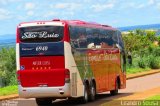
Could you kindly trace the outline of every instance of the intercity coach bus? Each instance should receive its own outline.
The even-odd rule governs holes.
[[[109,91],[112,96],[118,93],[118,89],[122,89],[126,87],[126,65],[125,52],[124,45],[122,39],[121,32],[111,26],[77,20],[65,20],[55,19],[51,21],[40,21],[20,23],[17,27],[16,44],[16,51],[17,73],[18,84],[19,92],[19,96],[25,98],[36,98],[37,104],[45,104],[52,103],[54,99],[61,98],[75,98],[80,97],[84,103],[95,100],[96,94],[104,92]]]

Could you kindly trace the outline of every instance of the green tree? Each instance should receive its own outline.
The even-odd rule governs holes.
[[[154,31],[146,31],[146,35],[147,39],[151,41],[152,42],[153,42],[158,39],[156,37],[156,32]]]
[[[147,34],[146,33],[145,30],[137,29],[135,31],[136,36],[137,35],[143,36]]]
[[[153,42],[157,40],[157,37],[155,36],[156,32],[154,31],[147,31],[138,29],[134,31],[129,31],[129,34],[122,35],[123,39],[125,43],[125,46],[127,51],[132,51],[130,52],[135,51],[140,52],[144,50],[142,49],[148,48],[151,44],[152,46]]]
[[[157,36],[158,45],[160,46],[160,36]]]
[[[0,64],[0,77],[2,77],[4,81],[5,85],[16,84],[16,59],[15,48],[2,48],[0,52],[0,61],[1,59]]]

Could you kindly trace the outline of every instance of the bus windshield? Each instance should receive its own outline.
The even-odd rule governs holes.
[[[32,26],[30,27],[23,27],[19,29],[20,41],[23,42],[34,43],[38,42],[36,43],[41,42],[57,42],[62,40],[63,39],[64,31],[64,27],[62,26]]]

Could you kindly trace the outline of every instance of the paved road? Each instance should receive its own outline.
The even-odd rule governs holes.
[[[96,101],[87,103],[88,104],[81,104],[79,101],[79,99],[69,100],[63,100],[54,102],[53,105],[49,105],[52,106],[61,106],[59,105],[64,106],[96,106],[104,103],[108,101],[110,101],[116,98],[125,97],[123,96],[133,95],[131,94],[147,90],[158,87],[160,87],[160,73],[156,74],[151,75],[138,78],[127,80],[127,88],[119,91],[119,94],[115,96],[110,96],[109,92],[104,93],[102,94],[98,94],[97,97]],[[34,99],[17,99],[21,102],[18,103],[18,106],[37,106]]]

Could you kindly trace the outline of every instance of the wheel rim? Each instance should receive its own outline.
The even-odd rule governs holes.
[[[85,90],[84,97],[85,101],[88,101],[88,94],[86,88]]]
[[[95,97],[95,89],[92,85],[91,94],[92,101]]]

